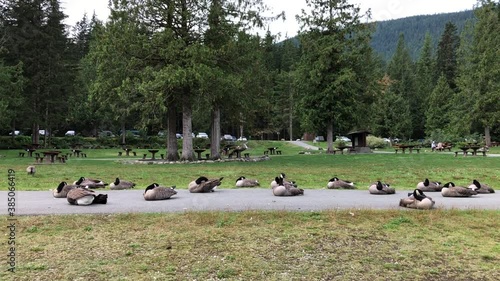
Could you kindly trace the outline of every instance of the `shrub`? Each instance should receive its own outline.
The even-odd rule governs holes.
[[[389,145],[389,143],[385,142],[384,139],[378,137],[372,136],[374,135],[370,135],[368,136],[367,137],[367,144],[371,149],[378,148],[383,148]]]

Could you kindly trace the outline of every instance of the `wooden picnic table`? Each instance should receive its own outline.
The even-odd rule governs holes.
[[[275,153],[278,148],[279,147],[272,147],[268,148],[268,150],[271,155],[275,154]]]
[[[201,152],[202,153],[207,149],[194,149],[194,150],[197,154],[198,160],[202,160],[201,156]]]
[[[147,150],[152,154],[152,158],[150,159],[155,160],[155,154],[160,150],[154,149],[149,149],[151,150]]]
[[[126,156],[129,156],[130,152],[134,149],[130,148],[124,148],[122,149],[126,152]]]
[[[44,156],[50,156],[50,163],[54,163],[55,161],[55,157],[59,155],[62,152],[60,151],[45,151],[47,152],[43,152]]]

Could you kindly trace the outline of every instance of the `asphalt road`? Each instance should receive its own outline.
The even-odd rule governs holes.
[[[74,214],[109,213],[151,213],[218,210],[229,211],[260,210],[275,210],[300,211],[375,209],[405,209],[398,206],[400,198],[406,197],[409,190],[400,190],[394,195],[372,195],[366,190],[305,190],[304,196],[288,197],[275,197],[270,189],[225,189],[221,188],[212,193],[204,194],[192,194],[185,190],[178,190],[178,194],[168,200],[156,201],[145,201],[142,195],[144,190],[99,190],[98,192],[108,194],[108,203],[104,205],[76,206],[69,204],[66,199],[53,198],[51,191],[16,191],[16,215]],[[500,192],[493,194],[483,194],[468,198],[443,198],[440,193],[426,193],[436,201],[435,208],[450,209],[485,209],[500,210]],[[7,191],[0,191],[0,201],[5,203],[2,214],[7,214]]]

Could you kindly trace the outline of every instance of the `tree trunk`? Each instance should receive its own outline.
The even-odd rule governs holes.
[[[487,126],[485,128],[485,135],[484,137],[485,145],[489,147],[491,146],[491,141],[490,128],[491,127]]]
[[[126,136],[125,121],[122,121],[121,127],[122,137],[121,135],[122,141],[122,146],[125,146],[126,142]]]
[[[36,145],[39,144],[39,127],[38,123],[34,122],[32,126],[32,144]]]
[[[333,145],[333,122],[330,120],[327,125],[327,145],[328,143],[327,153],[333,153],[334,150]]]
[[[220,121],[220,108],[216,105],[213,110],[212,114],[211,135],[211,156],[210,158],[214,160],[220,159],[220,140],[221,136]]]
[[[182,114],[183,122],[183,144],[181,160],[191,161],[195,160],[193,149],[192,128],[192,111],[190,95],[189,90],[184,89],[184,94],[182,98],[182,106],[183,110]]]
[[[168,116],[167,127],[168,131],[167,140],[167,160],[172,161],[178,161],[179,159],[178,148],[178,144],[176,134],[177,112],[176,108],[175,103],[171,101],[168,105]]]

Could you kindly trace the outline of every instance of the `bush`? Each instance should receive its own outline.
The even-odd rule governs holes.
[[[373,136],[374,135],[370,135],[368,136],[367,137],[367,144],[371,149],[380,148],[384,148],[388,146],[389,144],[381,138]]]

